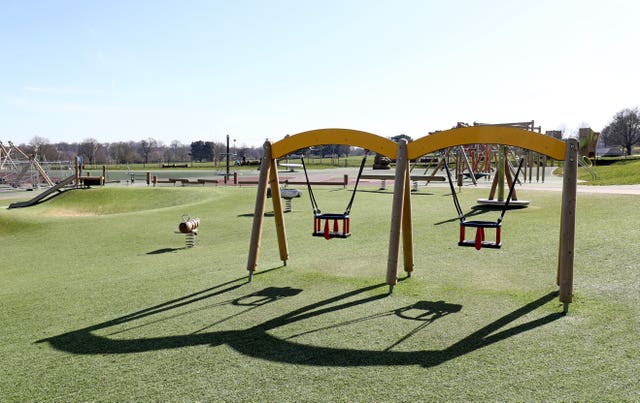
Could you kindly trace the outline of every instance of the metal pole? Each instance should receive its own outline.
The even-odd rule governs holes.
[[[227,133],[226,138],[226,178],[228,178],[230,171],[229,151],[229,136]]]

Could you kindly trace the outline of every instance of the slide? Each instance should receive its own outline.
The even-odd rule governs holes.
[[[67,177],[52,187],[39,194],[30,200],[21,202],[16,202],[9,205],[9,209],[13,208],[17,208],[33,206],[46,199],[52,197],[56,192],[60,193],[64,191],[64,187],[73,182],[75,178],[75,175],[70,175],[72,176]]]

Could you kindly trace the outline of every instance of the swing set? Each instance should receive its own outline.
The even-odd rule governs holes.
[[[534,151],[557,160],[564,160],[564,165],[557,276],[560,300],[564,305],[565,314],[573,298],[573,276],[578,143],[577,139],[571,138],[564,141],[520,128],[505,126],[471,126],[436,132],[408,143],[404,138],[396,142],[374,134],[350,129],[319,129],[292,135],[274,143],[267,140],[264,144],[254,211],[247,266],[250,282],[257,266],[260,248],[266,201],[267,185],[271,190],[276,234],[277,234],[280,258],[285,266],[289,257],[285,225],[278,178],[277,159],[301,149],[324,144],[341,144],[359,147],[396,160],[386,276],[390,294],[398,281],[398,264],[401,240],[402,241],[404,270],[409,278],[414,269],[413,234],[411,211],[410,170],[409,162],[423,155],[466,144],[500,144]],[[455,195],[452,191],[461,226],[459,246],[500,248],[500,228],[509,203],[505,203],[501,215],[496,222],[466,220]],[[344,213],[321,213],[310,186],[309,191],[314,211],[314,225],[313,236],[328,238],[349,238],[350,232],[349,212],[355,195],[355,188]],[[484,229],[496,228],[496,241],[486,241],[484,234]],[[467,227],[476,228],[475,240],[466,240],[464,231]],[[509,193],[510,200],[524,160],[522,159]],[[363,160],[358,178],[362,175]],[[450,187],[452,182],[448,171]]]

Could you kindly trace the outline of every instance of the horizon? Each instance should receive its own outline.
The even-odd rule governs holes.
[[[171,2],[83,2],[72,0],[52,3],[32,1],[6,3],[0,18],[0,33],[5,39],[0,48],[7,61],[0,66],[0,140],[26,145],[36,136],[54,143],[79,143],[91,137],[101,143],[154,139],[168,145],[175,139],[186,145],[198,140],[224,143],[227,134],[241,147],[260,147],[267,138],[276,141],[287,135],[320,128],[338,127],[365,131],[386,137],[404,134],[414,138],[455,126],[457,122],[508,123],[534,120],[544,130],[560,130],[569,135],[586,126],[600,132],[619,110],[636,107],[640,84],[634,77],[639,56],[633,50],[640,31],[633,18],[640,14],[640,3],[619,0],[606,3],[570,0],[560,2],[454,1],[444,4],[419,0],[408,0],[392,3],[381,0],[360,0],[316,2],[205,1]]]

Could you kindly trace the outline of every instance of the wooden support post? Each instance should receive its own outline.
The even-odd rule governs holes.
[[[271,191],[271,198],[273,203],[275,223],[280,257],[285,266],[288,259],[288,248],[282,203],[277,166],[277,161],[273,159],[271,160],[270,169],[269,184]]]
[[[568,310],[568,304],[572,302],[573,292],[573,272],[574,256],[576,207],[577,181],[578,151],[579,146],[578,140],[574,138],[566,139],[567,144],[564,164],[562,202],[558,265],[558,271],[557,278],[560,289],[559,296],[560,301],[564,304],[563,311],[566,314]]]
[[[407,161],[407,143],[405,139],[400,139],[398,143],[398,151],[396,159],[396,169],[394,183],[394,194],[392,208],[389,248],[386,281],[389,286],[389,293],[393,292],[393,288],[397,282],[398,257],[399,253],[401,227],[402,223],[406,181]]]
[[[260,170],[256,200],[253,218],[253,223],[250,241],[247,269],[249,272],[249,280],[250,282],[258,262],[259,252],[261,240],[261,235],[266,201],[267,185],[271,163],[271,143],[267,140],[263,146],[263,155]]]
[[[505,167],[505,176],[507,181],[508,189],[511,189],[513,185],[513,187],[512,198],[512,200],[517,201],[517,192],[514,184],[513,184],[514,180],[514,178],[512,177],[510,165],[507,160]]]
[[[408,169],[405,169],[405,176],[403,213],[402,216],[402,242],[403,248],[404,270],[407,274],[410,278],[414,266],[413,255],[413,243],[412,220],[412,215],[410,189],[410,173]]]
[[[442,158],[438,158],[438,161],[431,175],[429,176],[437,176],[438,171],[443,167],[444,160]],[[431,179],[428,178],[426,182],[427,186],[430,183]],[[428,167],[425,171],[425,174],[428,174]]]
[[[79,185],[79,178],[81,174],[81,167],[79,163],[79,158],[80,157],[76,156],[75,161],[75,177],[74,182],[76,187],[80,186]]]
[[[470,173],[470,177],[474,186],[478,184],[475,177],[475,173],[468,159],[468,157],[465,150],[463,146],[458,146],[458,150],[461,154],[466,168],[469,172]],[[460,174],[464,176],[464,168],[461,167]]]
[[[483,172],[489,174],[491,173],[491,145],[485,145],[484,161],[484,165]]]
[[[499,178],[499,177],[498,173],[496,173],[493,178],[491,187],[490,188],[489,196],[488,199],[490,200],[494,200],[496,191],[497,185]]]
[[[463,171],[461,161],[461,155],[460,151],[462,147],[458,146],[458,151],[456,154],[456,175],[457,185],[460,189],[463,185]]]
[[[498,194],[497,199],[499,201],[505,201],[504,189],[504,185],[506,165],[506,147],[500,144],[499,149],[498,157],[497,178],[497,190]]]

